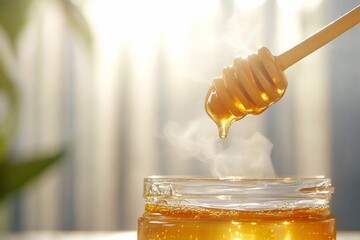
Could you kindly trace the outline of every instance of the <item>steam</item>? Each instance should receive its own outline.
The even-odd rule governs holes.
[[[214,127],[209,119],[200,119],[188,123],[186,126],[181,126],[177,123],[171,123],[166,126],[165,131],[165,135],[167,139],[182,158],[186,160],[191,160],[195,159],[199,161],[207,163],[211,166],[211,171],[214,177],[236,176],[256,178],[271,178],[276,176],[272,165],[271,158],[272,145],[270,141],[259,133],[256,133],[251,137],[247,139],[239,137],[234,137],[230,140],[220,140],[215,131],[211,131]]]

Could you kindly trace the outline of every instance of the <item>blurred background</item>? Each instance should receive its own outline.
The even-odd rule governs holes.
[[[51,167],[41,166],[42,174],[19,190],[0,198],[0,222],[2,231],[49,230],[135,230],[138,218],[143,212],[142,187],[143,178],[150,175],[183,175],[212,176],[208,163],[186,157],[167,137],[167,132],[183,134],[190,128],[196,142],[217,135],[217,129],[203,109],[204,97],[213,78],[221,74],[223,67],[232,63],[235,56],[253,53],[261,46],[266,46],[277,56],[356,6],[359,1],[285,0],[270,1],[260,0],[198,0],[194,1],[136,0],[132,1],[112,0],[1,0],[0,29],[1,88],[0,107],[1,119],[5,124],[0,130],[4,132],[2,155],[7,165],[27,163],[28,156],[47,156],[58,163]],[[289,87],[283,99],[259,116],[249,116],[232,126],[229,138],[223,144],[236,144],[236,137],[248,138],[258,131],[273,143],[272,160],[278,176],[309,176],[322,175],[331,177],[336,188],[332,204],[339,230],[360,230],[360,70],[360,28],[356,27],[290,68],[287,72]],[[0,189],[5,191],[6,187],[8,170],[1,170]]]

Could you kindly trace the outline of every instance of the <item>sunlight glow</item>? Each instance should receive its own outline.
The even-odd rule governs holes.
[[[282,11],[289,12],[295,12],[303,10],[307,11],[311,11],[315,10],[319,7],[322,2],[322,0],[277,0],[277,3],[279,7]]]
[[[322,0],[305,0],[304,3],[304,9],[308,11],[312,11],[317,9],[320,5],[322,2]]]
[[[301,10],[302,6],[302,0],[277,0],[277,3],[280,9],[285,12],[296,12]]]
[[[202,0],[192,1],[188,0],[182,1],[176,1],[156,0],[152,1],[140,0],[127,1],[121,0],[114,1],[106,0],[94,0],[90,5],[88,11],[93,24],[104,43],[109,48],[113,48],[117,45],[120,45],[118,41],[126,41],[136,51],[143,54],[149,51],[149,49],[153,49],[153,44],[158,43],[160,39],[174,51],[181,51],[185,44],[189,29],[191,29],[191,24],[197,24],[200,22],[206,22],[215,15],[219,8],[217,0]]]
[[[249,12],[256,10],[259,7],[264,3],[264,0],[250,0],[252,1],[246,0],[235,0],[235,4],[236,6],[240,11]]]

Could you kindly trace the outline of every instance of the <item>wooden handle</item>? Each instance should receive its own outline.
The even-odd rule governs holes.
[[[280,55],[276,57],[283,71],[289,67],[308,55],[324,45],[343,33],[356,25],[360,22],[360,5],[328,25],[313,35],[294,47]]]

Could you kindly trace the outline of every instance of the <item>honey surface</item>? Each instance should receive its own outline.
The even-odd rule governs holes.
[[[235,240],[312,240],[335,239],[335,220],[329,213],[329,208],[284,210],[250,211],[244,211],[187,207],[175,207],[147,204],[144,215],[139,219],[138,230],[138,240],[188,239],[207,240],[229,239]]]

